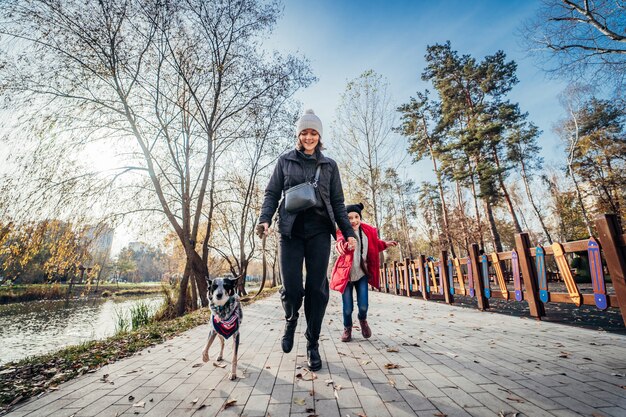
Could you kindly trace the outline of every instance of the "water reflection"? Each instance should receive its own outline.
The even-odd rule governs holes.
[[[115,333],[116,311],[127,313],[133,305],[143,301],[148,304],[151,309],[156,309],[160,304],[162,299],[159,295],[141,298],[99,299],[73,301],[67,306],[64,300],[34,302],[0,305],[0,364],[53,351],[66,346],[78,344],[86,341],[105,338]]]

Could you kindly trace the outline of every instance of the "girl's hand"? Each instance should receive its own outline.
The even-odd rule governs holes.
[[[347,249],[351,251],[355,250],[355,249],[357,245],[356,239],[352,237],[349,237],[348,240],[348,247]]]
[[[338,255],[341,256],[345,255],[346,251],[347,243],[343,240],[339,240],[341,241],[337,241],[335,245],[335,250]]]
[[[385,241],[386,246],[388,247],[392,246],[394,247],[398,245],[398,242],[396,241]]]

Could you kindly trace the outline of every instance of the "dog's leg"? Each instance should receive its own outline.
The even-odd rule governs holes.
[[[229,374],[229,379],[234,381],[237,377],[237,363],[238,357],[239,337],[239,333],[237,330],[237,333],[232,337],[234,337],[233,346],[233,354],[231,367],[231,371]]]
[[[209,333],[208,339],[204,349],[202,353],[202,359],[205,363],[209,361],[209,350],[217,334],[212,328]]]
[[[219,335],[220,347],[220,352],[218,358],[217,356],[217,361],[222,361],[223,359],[223,355],[225,343],[225,340],[223,336],[221,335]]]

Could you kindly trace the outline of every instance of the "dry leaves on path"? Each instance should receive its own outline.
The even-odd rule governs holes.
[[[229,408],[233,406],[237,403],[237,400],[235,399],[230,400],[226,401],[223,407],[224,410]]]

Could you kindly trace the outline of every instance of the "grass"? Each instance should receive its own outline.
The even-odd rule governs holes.
[[[143,327],[113,336],[103,340],[87,342],[80,345],[68,347],[55,352],[10,363],[0,366],[0,415],[6,412],[14,405],[26,399],[54,388],[59,384],[133,354],[148,347],[161,343],[194,327],[208,323],[211,311],[207,308],[202,308],[179,318],[163,321],[152,321]],[[265,298],[275,293],[279,288],[266,288],[257,299]],[[254,301],[251,294],[242,304],[247,305]]]
[[[116,320],[116,333],[124,333],[129,331],[138,329],[149,324],[153,319],[155,313],[145,301],[141,301],[131,306],[128,316],[124,311],[115,310]]]

